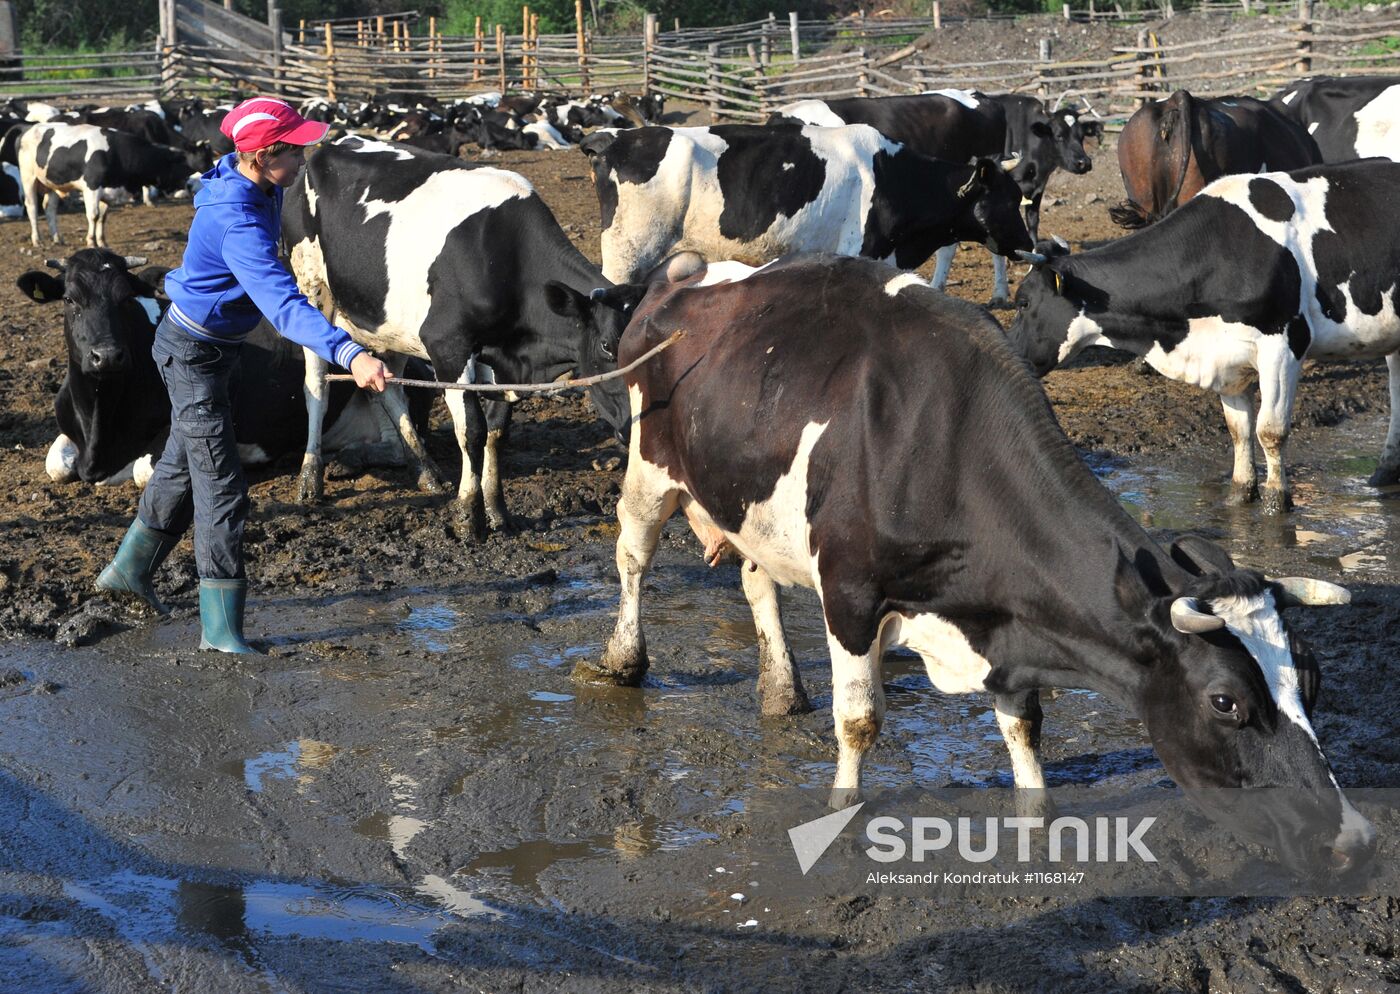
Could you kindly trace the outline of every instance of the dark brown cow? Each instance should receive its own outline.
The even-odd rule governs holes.
[[[1118,159],[1128,199],[1108,210],[1114,223],[1135,230],[1162,219],[1221,175],[1293,170],[1322,162],[1321,154],[1307,133],[1263,101],[1247,97],[1199,99],[1180,89],[1164,101],[1146,104],[1131,116],[1119,138]]]

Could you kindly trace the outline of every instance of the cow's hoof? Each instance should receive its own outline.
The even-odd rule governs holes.
[[[1292,509],[1293,505],[1291,495],[1288,491],[1272,488],[1265,488],[1262,494],[1262,510],[1265,515],[1280,515],[1286,513]]]
[[[632,667],[620,669],[610,668],[607,655],[598,667],[584,660],[579,660],[572,669],[571,677],[575,682],[618,687],[639,687],[647,669],[646,656],[642,656],[640,667]]]
[[[447,492],[447,486],[438,475],[434,468],[424,467],[419,470],[417,481],[417,488],[420,492],[433,495],[440,495]]]
[[[760,712],[763,717],[783,717],[809,713],[812,709],[804,688],[799,684],[778,689],[766,686],[764,680],[760,677],[759,684]]]
[[[1239,506],[1249,504],[1259,499],[1259,491],[1257,482],[1243,483],[1236,483],[1232,482],[1227,500],[1230,506]]]
[[[858,803],[862,800],[860,789],[856,787],[848,788],[834,787],[829,797],[829,807],[834,810],[841,810]]]
[[[486,518],[483,507],[478,501],[458,499],[454,503],[453,515],[459,532],[464,539],[475,542],[483,542],[487,536]]]
[[[1388,467],[1384,466],[1378,467],[1368,480],[1369,485],[1375,487],[1385,487],[1395,485],[1400,482],[1400,465]]]
[[[491,531],[507,535],[512,535],[521,531],[521,523],[512,515],[502,510],[487,508],[487,522]]]
[[[1008,310],[1013,308],[1013,304],[1010,298],[1003,296],[996,296],[989,301],[987,308],[994,310]]]
[[[297,502],[303,504],[316,504],[321,502],[324,496],[324,479],[319,467],[314,471],[303,470],[299,477],[297,493]]]

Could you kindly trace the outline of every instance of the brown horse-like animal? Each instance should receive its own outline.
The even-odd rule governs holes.
[[[1321,155],[1310,135],[1264,102],[1248,97],[1199,99],[1180,89],[1165,100],[1144,105],[1131,116],[1119,138],[1118,159],[1128,199],[1108,210],[1114,223],[1135,230],[1163,218],[1221,175],[1291,170],[1322,162]]]

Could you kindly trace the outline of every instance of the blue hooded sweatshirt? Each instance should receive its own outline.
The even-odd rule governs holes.
[[[345,331],[329,323],[299,290],[292,276],[278,258],[283,190],[275,186],[270,194],[237,171],[237,153],[229,153],[202,177],[203,187],[194,199],[195,213],[181,267],[166,275],[165,289],[172,302],[169,315],[176,325],[193,338],[225,344],[242,342],[264,316],[286,338],[308,348],[331,363],[348,369],[355,356],[366,350],[351,339]]]

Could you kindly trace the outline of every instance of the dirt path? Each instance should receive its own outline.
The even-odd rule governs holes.
[[[577,399],[522,403],[505,462],[507,500],[526,530],[475,547],[456,533],[441,500],[415,495],[406,471],[330,480],[322,507],[295,504],[295,459],[255,476],[249,571],[257,586],[251,628],[271,640],[271,657],[237,661],[196,654],[195,576],[188,548],[176,551],[158,586],[174,618],[109,634],[93,647],[65,650],[48,641],[78,604],[136,508],[136,490],[50,484],[42,472],[63,356],[61,314],[10,293],[0,298],[0,625],[0,905],[0,990],[434,991],[571,990],[1368,991],[1397,989],[1397,900],[981,899],[958,902],[834,893],[819,901],[786,898],[782,877],[748,875],[748,808],[763,791],[827,784],[834,758],[826,652],[813,597],[792,596],[789,629],[817,710],[796,720],[757,719],[754,637],[733,567],[706,570],[681,522],[670,524],[646,596],[654,669],[642,691],[597,690],[570,683],[571,662],[599,651],[614,618],[613,509],[622,471],[595,469],[620,452]],[[1385,428],[1383,363],[1311,368],[1303,384],[1294,454],[1299,510],[1285,521],[1222,506],[1229,442],[1212,398],[1102,354],[1046,379],[1058,417],[1104,479],[1149,526],[1206,528],[1249,566],[1345,580],[1357,594],[1350,608],[1299,613],[1295,622],[1316,647],[1326,676],[1316,727],[1342,784],[1360,787],[1400,783],[1395,499],[1363,486]],[[940,696],[908,658],[889,661],[890,717],[873,757],[876,785],[1007,785],[1006,758],[984,701]],[[1091,695],[1063,694],[1047,705],[1046,764],[1052,782],[1154,783],[1163,776],[1137,724]],[[580,154],[513,153],[492,161],[527,174],[584,251],[598,258],[597,207]],[[1110,155],[1090,177],[1057,179],[1044,227],[1080,245],[1117,236],[1104,211],[1118,193]],[[116,209],[108,226],[117,248],[175,266],[191,212],[187,206]],[[0,284],[36,265],[23,224],[0,225]],[[984,301],[992,290],[985,253],[961,253],[952,292]],[[457,470],[456,447],[440,404],[428,445],[446,472]],[[61,217],[68,238],[81,235],[80,217]]]

